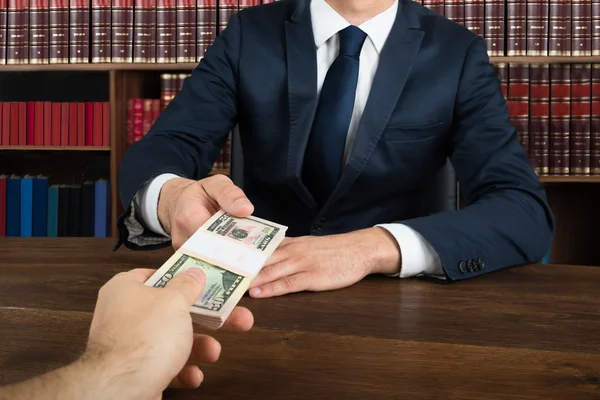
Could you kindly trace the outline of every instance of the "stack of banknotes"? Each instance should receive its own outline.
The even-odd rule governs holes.
[[[211,329],[220,328],[248,288],[251,282],[280,243],[284,238],[287,227],[252,216],[245,218],[236,218],[220,210],[212,217],[145,282],[146,286],[163,287],[177,274],[194,267],[202,269],[206,276],[206,285],[201,296],[192,307],[191,314],[193,322]]]

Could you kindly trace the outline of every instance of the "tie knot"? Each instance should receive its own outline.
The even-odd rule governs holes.
[[[354,57],[359,57],[363,44],[367,36],[367,34],[359,28],[355,26],[351,25],[344,29],[339,32],[340,46],[339,53],[343,55]]]

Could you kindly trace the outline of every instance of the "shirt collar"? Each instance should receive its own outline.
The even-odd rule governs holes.
[[[333,35],[351,25],[324,0],[311,0],[310,7],[313,31],[316,47],[318,48],[328,41]],[[369,37],[378,53],[381,51],[385,43],[395,21],[398,8],[398,0],[396,0],[392,6],[385,11],[372,18],[359,26]]]

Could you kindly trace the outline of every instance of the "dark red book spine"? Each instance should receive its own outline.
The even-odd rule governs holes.
[[[527,0],[527,56],[548,56],[548,42],[549,34],[548,30],[549,22],[549,0]]]
[[[549,21],[549,56],[571,56],[571,0],[550,0]]]
[[[156,0],[135,0],[134,17],[134,63],[156,63]]]
[[[527,64],[511,64],[509,66],[509,78],[508,87],[507,106],[509,113],[510,121],[517,131],[519,136],[520,142],[529,155],[529,88],[530,84],[529,79],[529,68]]]
[[[507,37],[506,54],[509,56],[522,56],[526,55],[526,27],[527,29],[526,17],[527,8],[525,0],[507,0]]]
[[[102,102],[93,102],[93,133],[92,137],[94,142],[92,142],[93,146],[103,146],[103,134],[102,127],[103,115]]]
[[[51,131],[52,127],[51,123],[52,119],[52,102],[43,102],[44,121],[43,136],[43,146],[51,146]]]
[[[213,43],[216,38],[218,26],[217,19],[218,21],[218,13],[217,0],[198,0],[197,3],[197,61],[199,61],[204,55],[207,48]]]
[[[551,107],[550,130],[550,148],[549,153],[550,175],[568,175],[570,168],[570,125],[571,105],[570,64],[552,64],[550,69],[551,73]]]
[[[2,102],[2,116],[3,114],[2,124],[0,124],[1,133],[0,140],[0,145],[5,146],[10,145],[10,127],[11,117],[10,102]]]
[[[256,6],[261,4],[260,0],[239,0],[238,3],[238,10],[240,10],[251,7]],[[419,0],[419,4],[421,4],[423,3]]]
[[[12,146],[19,146],[19,132],[20,134],[19,124],[20,120],[19,115],[19,102],[10,102],[10,125],[9,144]]]
[[[571,100],[570,143],[570,175],[590,175],[590,153],[591,87],[591,64],[571,64]]]
[[[61,103],[51,103],[51,141],[50,146],[61,146]]]
[[[26,103],[26,145],[34,145],[35,137],[35,103],[31,101]]]
[[[484,37],[484,19],[485,5],[484,0],[465,0],[465,27],[472,32],[480,37]]]
[[[464,0],[445,0],[444,5],[445,13],[445,17],[450,20],[460,25],[464,25],[465,19],[465,5]]]
[[[82,102],[76,103],[77,107],[77,146],[86,146],[85,140],[86,136],[86,103]]]
[[[133,62],[133,35],[134,13],[134,5],[133,0],[113,0],[112,5],[112,63],[129,63]]]
[[[226,27],[231,16],[237,12],[238,6],[238,0],[219,0],[218,7],[219,15],[218,19],[219,27],[219,32],[222,32]],[[444,7],[442,2],[442,8]]]
[[[444,0],[423,0],[423,5],[433,11],[443,16],[445,15],[444,2]],[[221,3],[219,3],[219,8],[221,7]]]
[[[152,126],[153,120],[152,103],[153,99],[143,99],[143,104],[142,127],[142,136],[145,136],[150,130]]]
[[[70,139],[69,130],[71,121],[70,118],[70,103],[61,103],[61,118],[60,141],[60,146],[69,146],[70,142],[69,137]]]
[[[78,146],[78,110],[77,103],[73,102],[68,104],[69,108],[69,118],[68,141],[68,146]]]
[[[60,64],[69,62],[69,0],[49,0],[49,64]]]
[[[600,55],[600,0],[592,0],[592,55],[596,56]]]
[[[30,64],[49,64],[49,0],[30,0],[30,9],[29,50],[29,58]]]
[[[177,62],[196,62],[196,4],[195,0],[177,0]]]
[[[157,63],[175,63],[177,59],[177,13],[176,0],[157,0]]]
[[[110,103],[105,101],[102,105],[102,146],[110,146],[110,134],[111,130],[110,117]]]
[[[25,102],[18,102],[18,114],[19,122],[18,126],[19,128],[18,145],[23,146],[27,144],[26,134],[27,118],[27,111]]]
[[[591,111],[591,141],[590,145],[591,149],[591,155],[590,166],[592,175],[600,175],[600,64],[592,64],[592,68]]]
[[[132,121],[133,131],[133,143],[134,143],[142,139],[143,135],[143,103],[142,99],[137,98],[133,100],[133,111],[132,115],[133,115]]]
[[[89,146],[94,146],[94,114],[93,116],[94,110],[94,103],[90,102],[85,102],[85,127],[84,144],[82,145]]]
[[[29,30],[29,5],[28,0],[8,0],[7,31],[7,45],[6,43],[7,53],[6,58],[7,64],[28,64]]]
[[[572,0],[572,56],[591,56],[592,52],[592,4],[591,0]]]
[[[152,102],[151,106],[152,112],[152,126],[156,120],[159,116],[161,111],[160,106],[160,100],[158,99],[153,99]]]
[[[35,109],[34,120],[35,127],[34,131],[33,146],[44,146],[43,134],[44,136],[44,109],[43,102],[34,102]]]
[[[0,177],[0,237],[6,236],[6,177]]]
[[[505,5],[503,0],[485,0],[484,33],[487,51],[490,56],[505,56]]]
[[[91,43],[92,47],[91,51],[92,63],[111,63],[111,0],[92,0],[92,23]]]
[[[70,63],[88,63],[90,54],[89,48],[90,36],[90,0],[70,0],[70,26],[69,30],[70,34],[69,45],[69,59]]]
[[[6,64],[6,44],[7,40],[6,36],[7,30],[7,0],[0,0],[0,65]]]

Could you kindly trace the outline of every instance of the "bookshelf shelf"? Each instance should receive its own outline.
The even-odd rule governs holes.
[[[83,63],[81,64],[30,64],[8,65],[0,65],[0,72],[14,72],[37,71],[70,71],[74,72],[79,71],[164,71],[173,70],[190,71],[196,67],[198,63],[150,63],[146,64],[142,63],[106,63],[102,64],[90,63]]]
[[[600,56],[529,56],[498,56],[494,57],[490,57],[490,63],[513,63],[534,64],[539,63],[552,64],[569,63],[567,64],[580,63],[600,63]]]
[[[543,183],[600,183],[600,176],[574,176],[541,176],[539,180]]]
[[[219,175],[217,174],[229,175],[229,170],[227,169],[215,168],[208,174],[211,175]]]
[[[13,151],[110,151],[110,146],[0,146],[0,151],[4,151],[8,150]]]

